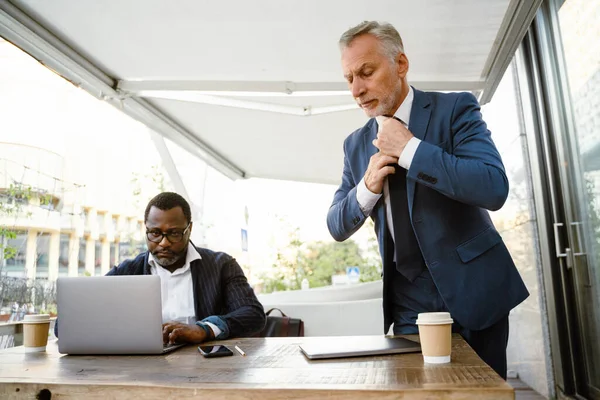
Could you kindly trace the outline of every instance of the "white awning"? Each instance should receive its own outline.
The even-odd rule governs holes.
[[[194,0],[124,0],[116,2],[84,0],[20,0],[0,2],[0,34],[66,78],[94,95],[115,105],[161,134],[196,154],[230,177],[259,177],[338,184],[341,176],[343,138],[366,122],[363,112],[357,109],[342,77],[337,42],[342,32],[365,19],[391,22],[402,35],[410,64],[409,83],[422,90],[467,90],[476,93],[482,103],[489,101],[542,0],[430,0],[426,1],[374,0],[367,2],[296,0],[276,0],[207,2]]]

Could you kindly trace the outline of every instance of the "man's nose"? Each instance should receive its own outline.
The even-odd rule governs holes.
[[[352,95],[354,98],[358,98],[365,93],[365,89],[363,81],[360,79],[354,79],[352,83],[351,84],[351,91]]]
[[[166,235],[164,235],[159,243],[159,245],[163,248],[167,248],[171,246],[171,242],[168,240]]]

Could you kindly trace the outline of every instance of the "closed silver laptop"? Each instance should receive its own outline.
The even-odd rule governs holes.
[[[421,351],[420,344],[416,342],[403,338],[395,338],[380,336],[349,336],[347,337],[324,337],[308,341],[299,346],[306,357],[312,360],[317,359],[341,358],[350,357],[380,355],[415,352]]]
[[[57,278],[58,338],[59,352],[65,354],[160,354],[181,346],[164,346],[162,335],[162,313],[160,277],[150,275],[146,276],[61,277]]]

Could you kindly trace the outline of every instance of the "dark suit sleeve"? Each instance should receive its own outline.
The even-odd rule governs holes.
[[[350,166],[349,153],[348,149],[352,142],[357,139],[354,134],[344,141],[344,165],[342,178],[342,182],[334,195],[333,201],[327,215],[327,226],[333,238],[337,241],[343,241],[347,239],[359,229],[366,219],[357,200],[356,187],[359,182],[355,182],[352,175]]]
[[[450,131],[446,136],[451,140],[452,154],[435,145],[422,141],[419,145],[409,169],[407,177],[414,180],[418,183],[429,187],[455,200],[471,205],[491,210],[497,210],[502,207],[508,195],[508,182],[500,155],[491,138],[491,134],[482,118],[479,104],[473,95],[469,93],[461,93],[457,97],[452,113]]]
[[[235,259],[231,259],[226,262],[221,271],[221,282],[225,299],[225,305],[227,313],[218,317],[225,322],[229,331],[226,337],[247,337],[259,332],[264,328],[266,322],[266,318],[263,307],[256,297],[255,293],[248,283],[246,278],[241,268]]]

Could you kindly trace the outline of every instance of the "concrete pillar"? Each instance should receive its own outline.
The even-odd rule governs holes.
[[[48,273],[48,281],[56,281],[59,273],[60,242],[60,231],[55,231],[50,234],[49,251],[48,258],[49,256]]]
[[[89,273],[90,276],[94,276],[95,270],[95,240],[88,237],[86,240],[86,244],[85,265],[85,271]]]
[[[69,247],[68,270],[68,277],[74,277],[78,276],[79,255],[80,241],[79,236],[75,233],[71,233],[69,241]]]
[[[101,245],[101,274],[104,275],[108,272],[111,266],[110,265],[110,243],[106,238],[102,240]]]
[[[29,281],[35,279],[36,275],[37,245],[37,239],[38,231],[34,229],[29,229],[28,232],[26,248],[26,260],[25,267],[26,277]]]
[[[89,232],[90,236],[97,238],[99,235],[99,227],[100,229],[97,219],[97,209],[93,208],[90,208],[87,213],[86,216],[86,225],[85,230]]]

